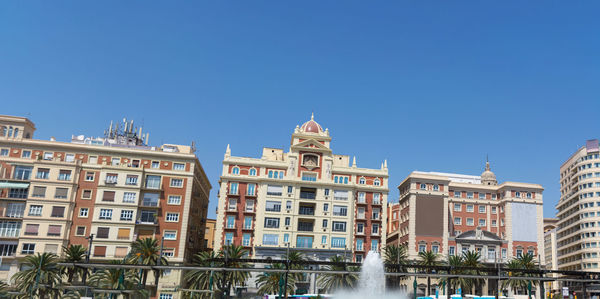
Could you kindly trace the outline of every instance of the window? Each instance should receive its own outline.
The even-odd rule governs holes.
[[[373,196],[373,204],[377,204],[376,205],[380,204],[380,193],[374,193]]]
[[[291,210],[292,208],[292,201],[288,201],[290,200],[286,201],[286,210]]]
[[[486,211],[486,206],[484,205],[479,205],[479,213],[485,213]]]
[[[250,246],[250,241],[251,235],[248,233],[244,233],[243,235],[242,242],[242,246]]]
[[[113,210],[111,209],[100,209],[99,218],[99,219],[104,220],[111,220],[112,218],[112,214]]]
[[[336,216],[347,216],[347,206],[340,206],[334,205],[333,208],[333,215]]]
[[[155,169],[160,167],[160,162],[158,161],[152,161],[151,164],[151,168],[155,168]]]
[[[426,250],[426,244],[419,244],[419,248],[418,246],[419,252],[425,252]]]
[[[323,206],[323,211],[326,212],[328,211],[328,203],[324,203]]]
[[[523,253],[523,250],[521,249],[517,249],[516,251],[516,255],[518,258],[522,257]]]
[[[226,227],[229,228],[234,228],[235,226],[235,216],[231,215],[228,215],[226,221]]]
[[[159,189],[160,187],[160,181],[161,177],[159,176],[151,175],[147,175],[146,178],[146,188],[153,189]]]
[[[131,221],[133,218],[133,210],[122,210],[120,216],[120,220],[123,221]]]
[[[85,181],[94,181],[95,177],[95,172],[86,172],[85,179]]]
[[[34,186],[32,194],[32,197],[45,197],[46,187],[36,186]]]
[[[167,204],[172,205],[179,205],[181,202],[181,196],[179,195],[169,195],[168,198]]]
[[[450,256],[454,256],[455,254],[455,248],[454,246],[450,246],[449,249],[449,254]]]
[[[358,234],[363,234],[364,232],[364,224],[362,223],[357,223],[357,229],[356,229]]]
[[[459,198],[461,197],[461,192],[459,191],[454,191],[454,197]]]
[[[516,192],[515,193],[515,197],[520,198],[521,196],[520,192],[518,191]]]
[[[364,219],[365,217],[365,208],[363,207],[358,207],[357,210],[357,218],[360,219]]]
[[[121,164],[120,163],[120,158],[112,158],[111,160],[111,164],[116,166],[117,165]]]
[[[43,159],[46,160],[52,160],[53,158],[53,153],[51,152],[44,152]]]
[[[359,251],[363,251],[363,241],[364,243],[363,239],[356,239],[356,250]]]
[[[157,214],[153,211],[149,211],[143,210],[140,213],[140,217],[139,221],[142,223],[156,223],[155,219],[156,215]]]
[[[52,210],[51,217],[59,217],[59,218],[64,216],[65,207],[53,206]]]
[[[283,239],[284,244],[287,244],[289,241],[289,234],[285,233],[287,234],[284,234],[284,241]]]
[[[323,245],[327,244],[327,236],[322,236],[321,244]]]
[[[375,179],[373,185],[376,186],[380,186],[380,180],[379,179]]]
[[[366,182],[365,178],[363,177],[362,176],[359,180],[359,184],[364,185]]]
[[[366,202],[365,197],[365,193],[363,192],[359,192],[358,195],[358,202],[360,203],[364,203]]]
[[[65,157],[65,161],[68,162],[73,162],[75,158],[75,155],[73,154],[66,154]]]
[[[334,190],[334,199],[337,200],[348,200],[348,191],[344,190]]]
[[[466,211],[469,212],[473,212],[474,210],[474,206],[472,204],[468,204],[467,206],[466,204]]]
[[[486,225],[486,219],[479,219],[479,226],[481,227],[485,227]]]
[[[492,214],[496,214],[497,212],[497,208],[495,207],[491,207],[491,212]]]
[[[302,180],[305,181],[316,181],[317,179],[317,175],[316,173],[308,172],[303,172],[302,175]]]
[[[170,184],[171,188],[172,187],[180,188],[183,187],[183,179],[176,179],[172,178]]]
[[[31,156],[31,151],[27,150],[23,150],[22,153],[22,158],[30,158]]]
[[[118,246],[115,248],[115,252],[114,256],[117,258],[122,258],[126,256],[128,252],[128,247]],[[165,275],[167,274],[162,274]]]
[[[88,217],[89,213],[89,208],[80,208],[79,211],[79,217],[83,217],[82,218]]]
[[[244,229],[252,229],[252,221],[254,219],[250,216],[245,216],[244,221]]]
[[[379,241],[376,239],[372,239],[371,242],[371,250],[379,251],[378,250]]]
[[[280,220],[279,218],[270,218],[266,217],[265,220],[264,227],[267,228],[279,228],[279,224]]]
[[[165,219],[166,222],[178,222],[179,220],[179,213],[167,213]]]
[[[462,223],[462,218],[460,217],[455,217],[454,220],[454,224],[457,225],[461,225]]]
[[[39,224],[26,224],[25,229],[25,235],[36,236],[38,235],[39,228]]]
[[[127,175],[125,184],[128,185],[137,185],[138,177],[137,175]]]
[[[467,197],[468,199],[472,199],[473,197],[473,192],[467,192]]]
[[[58,180],[67,181],[71,180],[71,171],[69,170],[60,170],[59,173]]]
[[[322,224],[322,226],[323,228],[327,228],[328,226],[328,221],[327,219],[323,219]]]
[[[379,219],[380,217],[379,218],[380,214],[380,209],[376,208],[372,210],[372,219]]]
[[[237,199],[233,198],[230,198],[228,204],[228,209],[231,210],[236,210],[237,203]]]
[[[83,190],[82,193],[82,199],[90,199],[92,195],[92,190]]]
[[[267,188],[267,195],[274,196],[281,196],[283,192],[283,186],[277,185],[268,185]]]
[[[291,221],[290,217],[285,217],[284,223],[286,223],[283,225],[289,226]]]
[[[159,193],[144,193],[143,195],[142,204],[143,206],[152,207],[158,207],[159,205]]]
[[[324,194],[325,196],[329,196],[329,192],[330,194],[329,189],[324,189]]]
[[[115,191],[104,191],[103,193],[103,197],[102,201],[110,202],[114,202],[115,195]]]
[[[346,222],[337,221],[333,221],[332,224],[332,230],[336,232],[345,232],[346,230]]]
[[[434,184],[433,186],[433,190],[435,191],[439,191],[439,185],[438,184]]]
[[[473,218],[467,218],[466,223],[466,225],[471,226],[475,225],[474,224],[474,222]]]
[[[256,176],[256,170],[255,168],[251,168],[249,171],[249,175],[252,176]]]
[[[62,227],[61,225],[49,225],[48,229],[47,236],[59,236],[61,235],[61,231]]]
[[[98,158],[97,156],[89,156],[89,160],[88,163],[93,164],[97,164]]]
[[[502,259],[506,259],[507,257],[507,250],[506,248],[502,248],[501,251]]]
[[[17,165],[14,169],[14,179],[23,180],[29,180],[32,172],[33,167],[25,166],[21,166]]]
[[[84,226],[77,226],[76,229],[75,235],[78,236],[85,236],[86,227]]]
[[[479,192],[478,194],[478,198],[481,199],[485,199],[486,198],[485,193]]]
[[[372,234],[374,235],[378,235],[379,233],[379,224],[372,224]]]
[[[421,183],[420,185],[420,189],[422,190],[426,190],[426,184]]]
[[[266,206],[265,211],[270,212],[280,212],[281,210],[281,202],[275,201],[266,201]]]
[[[68,189],[66,188],[56,188],[55,193],[55,198],[60,199],[66,199],[68,194]]]
[[[344,248],[346,247],[345,242],[345,238],[336,237],[332,237],[331,240],[331,247],[334,248]]]
[[[6,209],[5,213],[5,217],[16,218],[24,217],[23,216],[25,209],[25,203],[8,203]]]
[[[37,172],[36,177],[38,179],[49,179],[49,174],[50,170],[46,168],[39,168]]]
[[[123,203],[135,203],[136,199],[136,193],[132,192],[124,192],[123,197]]]
[[[247,186],[247,195],[255,196],[253,195],[255,195],[256,185],[252,183],[249,183]]]
[[[24,243],[22,249],[21,253],[24,254],[33,254],[35,251],[35,244],[33,243]]]
[[[41,216],[42,214],[42,210],[43,206],[41,205],[31,205],[29,211],[28,216]]]
[[[454,211],[460,212],[462,209],[462,205],[459,203],[455,203],[454,206]]]
[[[106,250],[107,246],[94,246],[94,251],[93,255],[97,257],[105,257],[106,255]]]
[[[238,183],[236,182],[232,182],[231,184],[230,182],[229,194],[236,195],[238,194]]]
[[[185,170],[185,163],[173,163],[173,170],[181,170],[181,171]],[[239,167],[238,169],[238,174],[239,172]]]
[[[246,203],[246,212],[253,212],[254,210],[254,200],[248,200],[247,198]]]
[[[109,237],[109,233],[110,229],[107,227],[98,227],[97,229],[97,233],[96,237],[98,238],[107,239]]]
[[[177,236],[177,231],[171,230],[170,231],[166,231],[164,232],[164,236],[165,240],[176,240]]]
[[[9,149],[0,149],[0,156],[8,156],[9,154]]]
[[[496,227],[497,225],[497,221],[495,220],[491,220],[491,225],[492,227]]]
[[[264,234],[263,237],[263,245],[277,245],[278,243],[278,235],[276,234]]]
[[[356,262],[358,263],[362,263],[363,257],[363,255],[361,254],[356,254],[355,257]]]

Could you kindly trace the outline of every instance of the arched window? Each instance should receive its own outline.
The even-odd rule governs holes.
[[[11,137],[13,132],[13,128],[11,125],[9,128],[7,137]]]
[[[249,175],[252,176],[256,176],[256,170],[255,168],[251,168],[249,171]]]
[[[375,185],[373,186],[380,186],[380,180],[379,179],[375,179],[373,184]]]
[[[365,178],[363,177],[362,176],[359,180],[359,184],[364,185],[366,182]]]
[[[14,130],[14,134],[13,137],[18,137],[19,128],[15,128]]]
[[[240,170],[239,167],[235,166],[237,167],[233,167],[232,172],[232,174],[239,175]]]
[[[284,177],[284,173],[285,172],[281,171],[279,173],[279,179],[283,179]]]

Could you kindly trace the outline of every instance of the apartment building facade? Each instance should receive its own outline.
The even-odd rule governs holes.
[[[525,253],[530,253],[544,261],[543,209],[542,204],[543,187],[537,184],[506,182],[498,185],[495,174],[490,170],[489,162],[481,176],[432,172],[413,171],[398,187],[400,193],[399,206],[400,212],[399,216],[398,243],[406,246],[409,259],[417,260],[419,252],[430,251],[443,255],[446,260],[448,256],[459,255],[466,250],[480,252],[482,263],[490,265],[502,263]],[[487,288],[495,291],[494,286],[486,286],[481,292],[487,292]]]
[[[331,139],[328,129],[324,129],[312,118],[296,128],[292,134],[290,150],[284,153],[283,149],[263,148],[262,158],[232,157],[229,145],[226,150],[220,184],[217,221],[215,235],[215,250],[227,244],[241,245],[248,249],[252,257],[261,258],[280,258],[288,247],[304,252],[309,259],[325,260],[335,255],[345,255],[348,260],[361,261],[369,250],[380,250],[386,243],[386,207],[388,191],[388,177],[387,162],[383,162],[380,169],[358,168],[354,158],[351,165],[349,156],[334,154],[331,148]]]
[[[558,218],[544,218],[544,239],[545,267],[547,269],[555,270],[558,269],[558,265],[557,246],[556,237]],[[560,285],[558,281],[545,282],[545,288],[547,293],[552,292],[556,292],[560,291]],[[557,276],[554,272],[549,276],[555,277]]]
[[[2,258],[0,269],[0,279],[7,280],[20,269],[19,260],[29,254],[51,252],[62,255],[62,246],[80,244],[87,248],[92,235],[91,260],[96,261],[122,259],[126,256],[133,241],[148,237],[164,240],[163,254],[171,264],[179,264],[191,260],[193,254],[204,249],[204,236],[209,194],[211,186],[191,146],[173,145],[166,144],[159,147],[147,146],[148,134],[143,139],[141,129],[134,129],[133,122],[127,122],[121,127],[112,125],[103,138],[93,138],[82,136],[73,136],[71,142],[64,142],[33,139],[34,125],[24,117],[0,116],[0,207],[3,218],[0,222],[0,254]],[[166,293],[160,298],[176,298],[175,288],[180,282],[182,273],[177,271],[168,272],[161,280],[161,287]]]
[[[556,206],[558,222],[556,235],[558,254],[558,269],[563,270],[599,271],[600,258],[599,254],[600,240],[600,153],[598,140],[594,139],[587,141],[585,146],[581,147],[564,162],[560,168],[561,197],[559,202]]]
[[[399,245],[399,241],[400,211],[400,203],[387,203],[387,239],[386,243],[389,245]]]

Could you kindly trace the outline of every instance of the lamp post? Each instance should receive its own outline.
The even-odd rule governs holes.
[[[162,260],[164,245],[164,234],[161,238],[161,243],[159,253],[159,255],[156,261],[156,265],[159,266],[162,264]],[[158,292],[158,285],[161,272],[161,271],[157,269],[155,272],[155,282],[156,292]]]
[[[90,259],[90,255],[92,247],[93,242],[94,234],[90,234],[90,236],[86,238],[89,242],[88,243],[88,249],[86,255],[85,263],[88,264],[89,264]],[[82,281],[84,286],[86,286],[86,297],[89,297],[88,294],[89,289],[86,282],[87,280],[88,269],[86,268],[83,274]]]
[[[287,242],[286,257],[286,271],[285,276],[284,295],[286,299],[288,298],[287,290],[288,280],[288,276],[290,263],[289,258],[290,242]]]

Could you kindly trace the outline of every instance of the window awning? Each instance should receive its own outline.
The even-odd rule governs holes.
[[[29,188],[30,183],[20,182],[0,182],[0,189],[5,188],[21,189],[25,189]]]

